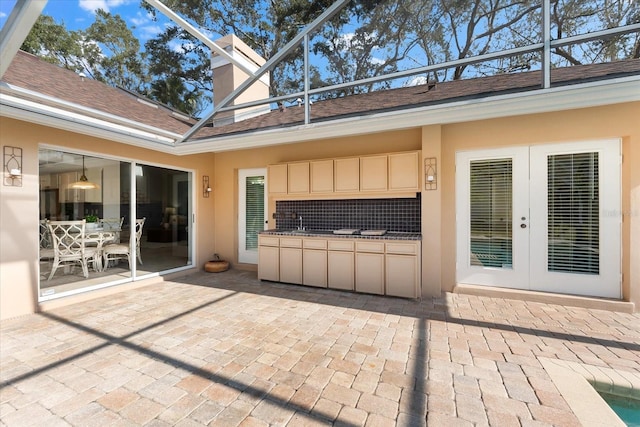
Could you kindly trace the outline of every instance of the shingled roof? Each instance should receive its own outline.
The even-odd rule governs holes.
[[[33,55],[23,51],[19,51],[4,75],[2,81],[8,84],[82,107],[124,118],[146,125],[181,134],[189,130],[197,120],[187,118],[184,114],[143,97],[122,89],[113,87],[93,79],[82,77],[75,72],[47,62]],[[54,102],[41,101],[39,98],[38,102],[51,106],[56,106]],[[86,114],[93,115],[89,112],[82,111]]]
[[[115,88],[91,79],[83,78],[76,73],[46,62],[33,55],[19,51],[3,78],[4,83],[69,103],[66,108],[73,111],[73,106],[81,107],[84,114],[91,115],[91,110],[117,116],[160,129],[180,134],[187,132],[196,122],[168,107],[119,88]],[[316,122],[433,105],[474,98],[479,98],[502,94],[540,89],[542,77],[540,70],[437,83],[433,85],[420,85],[380,91],[315,102],[311,107],[311,121]],[[294,106],[231,124],[218,127],[207,126],[199,130],[194,139],[203,139],[304,124],[304,107]],[[559,86],[640,74],[640,58],[609,63],[576,66],[552,69],[551,76],[552,85]]]
[[[541,70],[508,74],[501,74],[485,77],[443,82],[435,84],[413,86],[379,91],[316,102],[311,105],[311,122],[315,122],[413,108],[450,102],[473,98],[479,98],[503,94],[541,89],[542,79]],[[640,74],[640,58],[610,63],[586,65],[552,69],[551,74],[552,85],[559,86]],[[207,137],[289,126],[304,123],[304,107],[293,106],[282,110],[275,110],[270,113],[243,121],[217,128],[204,128],[196,136]]]

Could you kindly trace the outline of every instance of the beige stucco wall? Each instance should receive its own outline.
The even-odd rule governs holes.
[[[23,187],[0,186],[0,320],[37,311],[38,277],[38,257],[39,235],[38,231],[39,207],[38,146],[44,144],[85,152],[89,154],[112,156],[117,159],[134,160],[155,165],[195,170],[194,181],[195,192],[194,207],[196,215],[196,266],[200,267],[215,250],[212,239],[206,237],[213,234],[215,221],[211,214],[215,201],[214,197],[202,198],[202,175],[214,176],[214,154],[205,154],[180,157],[95,138],[6,118],[0,118],[0,145],[5,146],[15,146],[23,149]]]
[[[40,143],[147,163],[195,170],[196,251],[198,268],[215,253],[230,261],[234,268],[256,269],[254,265],[239,265],[237,261],[238,169],[261,168],[274,163],[414,150],[422,150],[422,157],[436,157],[438,165],[438,190],[422,191],[423,271],[423,296],[438,295],[443,291],[452,291],[455,285],[455,152],[462,150],[612,138],[622,138],[623,142],[623,298],[640,306],[640,127],[637,120],[640,115],[640,102],[619,105],[536,115],[433,126],[355,137],[348,137],[269,147],[181,157],[165,154],[0,117],[0,141],[2,146],[9,145],[21,147],[24,151],[24,187],[0,186],[0,319],[37,311],[38,205],[38,169],[37,148]],[[202,198],[201,182],[204,174],[210,175],[213,192],[211,198]]]

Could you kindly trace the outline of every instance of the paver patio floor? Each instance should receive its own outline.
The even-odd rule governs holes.
[[[233,425],[252,426],[281,425],[292,426],[333,425],[350,426],[463,426],[480,425],[503,426],[581,425],[539,361],[543,357],[612,368],[621,373],[640,373],[640,315],[620,313],[509,300],[447,294],[440,298],[416,301],[257,281],[255,273],[233,270],[215,274],[199,273],[47,312],[4,321],[0,326],[0,424],[4,426],[168,426]]]

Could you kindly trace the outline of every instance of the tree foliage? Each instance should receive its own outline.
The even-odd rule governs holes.
[[[400,0],[388,1],[354,0],[310,37],[311,61],[310,79],[312,88],[340,84],[341,89],[322,96],[331,97],[370,91],[399,84],[391,81],[371,83],[373,77],[542,42],[542,0]],[[144,52],[140,52],[139,43],[120,16],[98,11],[95,22],[84,31],[69,31],[49,17],[41,16],[25,41],[23,49],[73,70],[83,71],[104,82],[139,92],[189,114],[198,114],[211,103],[210,50],[176,24],[164,27],[164,31],[145,43]],[[234,33],[266,60],[272,58],[308,24],[332,4],[334,0],[281,0],[164,0],[165,5],[214,39]],[[640,22],[640,2],[624,0],[551,0],[551,37],[557,39]],[[552,52],[552,66],[567,66],[640,57],[640,31],[556,48]],[[531,52],[481,63],[461,64],[424,75],[425,79],[446,80],[540,68],[541,52]],[[302,45],[270,69],[271,94],[277,96],[302,91],[304,83]],[[153,15],[158,11],[143,1],[142,6]],[[346,87],[352,81],[363,81],[358,87]]]

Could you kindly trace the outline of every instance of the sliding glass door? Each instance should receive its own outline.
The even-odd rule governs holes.
[[[39,151],[40,204],[39,226],[40,230],[40,298],[45,299],[130,281],[136,278],[168,271],[192,265],[192,173],[163,167],[136,164],[131,162],[41,147]],[[51,225],[58,221],[75,221],[86,220],[84,242],[85,260],[78,260],[75,255],[63,254],[63,250],[76,250],[72,248],[60,248],[51,234]],[[84,274],[83,262],[87,264],[88,275]],[[69,262],[60,262],[67,256]]]

